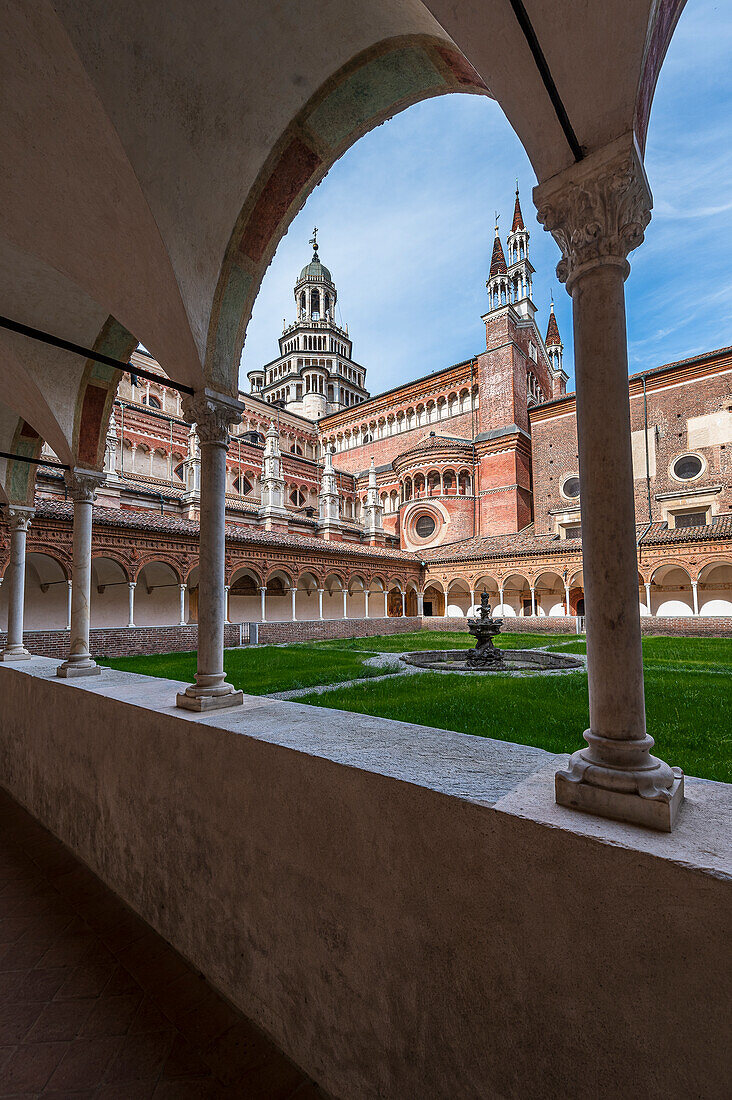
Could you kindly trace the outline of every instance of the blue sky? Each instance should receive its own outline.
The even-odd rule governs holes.
[[[471,356],[485,346],[481,316],[488,308],[485,288],[493,237],[494,213],[498,209],[503,240],[511,224],[516,176],[520,184],[524,217],[530,230],[537,322],[544,335],[552,290],[565,350],[565,365],[573,386],[571,302],[555,273],[559,249],[536,221],[530,194],[536,178],[518,140],[495,102],[481,97],[449,95],[414,106],[365,136],[334,166],[291,225],[265,277],[248,330],[242,363],[241,387],[248,388],[244,371],[275,358],[283,318],[294,319],[293,284],[310,255],[308,240],[317,224],[321,259],[331,269],[338,289],[341,322],[348,323],[356,359],[368,368],[367,386],[374,394]],[[631,255],[632,272],[626,285],[631,373],[732,343],[732,111],[732,5],[718,0],[688,0],[662,71],[652,111],[645,162],[654,197],[654,214],[643,246]]]

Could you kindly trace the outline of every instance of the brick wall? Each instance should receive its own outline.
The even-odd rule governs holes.
[[[275,644],[339,638],[365,637],[404,633],[420,630],[422,619],[415,617],[395,617],[361,620],[316,620],[259,624],[259,644]]]
[[[112,657],[155,653],[188,652],[197,650],[197,624],[185,626],[170,626],[123,628],[99,628],[90,630],[90,650],[93,655]],[[25,645],[32,654],[63,660],[67,657],[69,645],[69,632],[64,630],[28,631],[24,634]],[[239,646],[240,624],[231,623],[224,626],[225,647]],[[0,631],[0,647],[4,646],[6,635]],[[244,623],[244,640],[247,636],[247,627]]]
[[[641,630],[644,635],[732,637],[732,617],[667,617],[641,617]],[[576,634],[576,618],[563,616],[520,617],[506,617],[503,621],[503,633],[523,633]],[[466,619],[433,616],[422,618],[423,629],[438,631],[467,631]]]
[[[471,439],[472,433],[472,413],[466,412],[434,422],[348,450],[340,452],[333,457],[335,469],[355,473],[368,470],[372,455],[375,460],[376,466],[385,465],[399,455],[411,449],[428,436],[430,431],[450,436],[454,436]],[[398,485],[398,479],[393,478],[379,483],[380,490],[386,486]],[[432,395],[415,399],[412,405],[421,404],[430,399]],[[363,422],[354,416],[354,425],[367,422],[369,418],[364,413]],[[395,411],[402,406],[395,403],[393,407]],[[446,394],[450,387],[445,387]]]

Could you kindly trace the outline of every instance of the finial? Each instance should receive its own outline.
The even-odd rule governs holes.
[[[554,289],[550,290],[550,313],[554,313],[553,291],[553,290]]]
[[[316,260],[317,258],[318,247],[317,238],[317,225],[313,230],[313,235],[309,242],[313,247],[314,251],[314,255],[313,259]]]
[[[498,223],[500,215],[496,210],[495,217],[495,233],[497,237],[499,233],[499,228]]]
[[[519,194],[519,185],[518,176],[516,179],[516,191],[515,191],[517,198]]]

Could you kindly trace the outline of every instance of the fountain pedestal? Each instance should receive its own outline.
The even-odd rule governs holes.
[[[501,631],[503,619],[493,619],[491,612],[488,594],[484,592],[481,597],[481,607],[479,617],[467,620],[470,633],[476,638],[476,647],[467,653],[466,664],[471,668],[478,669],[493,668],[503,663],[503,652],[494,648],[493,639]]]

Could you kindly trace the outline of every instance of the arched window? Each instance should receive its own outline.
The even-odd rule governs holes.
[[[154,395],[150,394],[143,398],[143,403],[149,407],[157,409],[161,409],[161,403],[159,399]]]
[[[305,504],[305,497],[299,489],[295,489],[290,495],[290,501],[293,506],[300,507]]]
[[[290,452],[294,454],[301,455],[303,454],[302,448],[297,444],[293,444],[290,448]]]
[[[320,316],[320,297],[319,292],[316,288],[311,291],[311,315],[313,320],[319,320]]]
[[[242,475],[236,477],[233,483],[233,487],[236,493],[243,495],[249,495],[252,491],[252,485],[246,476]]]

